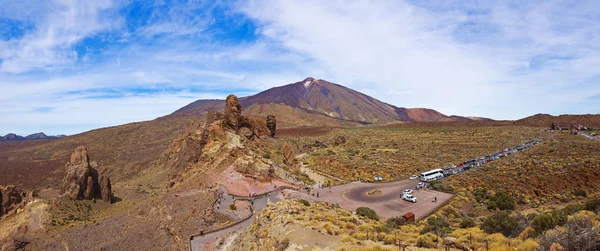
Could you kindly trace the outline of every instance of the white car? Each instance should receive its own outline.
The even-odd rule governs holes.
[[[413,180],[414,180],[418,178],[419,177],[415,175],[411,175],[413,176],[409,176],[411,177],[408,179]]]
[[[415,203],[417,202],[417,198],[415,196],[408,194],[404,194],[402,198],[407,201]]]
[[[413,192],[413,190],[409,189],[405,189],[403,192],[403,194],[412,194]]]

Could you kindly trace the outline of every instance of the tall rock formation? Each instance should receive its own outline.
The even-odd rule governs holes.
[[[273,115],[268,115],[267,118],[266,123],[267,121],[267,128],[268,128],[270,133],[269,136],[274,137],[275,137],[276,131],[276,117]]]
[[[77,200],[90,199],[102,199],[105,201],[112,203],[113,196],[109,178],[107,175],[105,170],[99,173],[90,163],[86,147],[84,146],[78,146],[72,154],[70,160],[66,166],[66,171],[61,188],[61,194]],[[103,180],[105,184],[101,184]]]
[[[239,103],[237,96],[230,94],[226,99],[226,106],[224,112],[224,121],[223,126],[225,129],[229,129],[233,131],[237,132],[242,119],[241,111],[242,111],[241,105]]]

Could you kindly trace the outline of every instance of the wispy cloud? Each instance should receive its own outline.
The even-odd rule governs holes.
[[[476,3],[457,1],[438,2],[416,1],[412,2],[392,1],[353,1],[349,2],[327,1],[248,1],[240,5],[240,10],[260,23],[260,34],[275,47],[298,53],[314,60],[314,67],[326,70],[327,76],[342,83],[356,87],[396,105],[431,107],[450,114],[466,114],[513,119],[539,112],[561,113],[576,112],[580,101],[600,91],[594,79],[598,74],[600,19],[598,4],[592,1],[507,4],[500,2],[480,2]],[[377,96],[386,92],[388,96]]]
[[[4,94],[0,98],[0,116],[12,119],[0,125],[0,132],[15,132],[23,134],[40,131],[54,134],[79,132],[99,127],[151,119],[168,114],[180,107],[199,98],[221,98],[229,93],[244,95],[300,80],[308,76],[330,80],[358,90],[397,106],[433,108],[447,114],[473,115],[503,119],[514,119],[540,112],[558,113],[598,112],[600,89],[600,8],[595,1],[507,2],[501,1],[266,1],[87,1],[69,0],[37,1],[33,0],[17,1],[0,0],[0,86]]]

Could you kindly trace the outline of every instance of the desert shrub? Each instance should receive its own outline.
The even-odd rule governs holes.
[[[356,242],[355,238],[351,237],[353,236],[346,235],[342,237],[341,242],[346,243],[355,244]]]
[[[265,153],[264,155],[263,153],[263,158],[267,159],[271,159],[269,158],[271,157],[269,153]]]
[[[433,233],[439,236],[440,235],[444,235],[448,233],[452,232],[452,230],[449,223],[445,218],[441,217],[431,217],[427,219],[427,224],[420,233],[422,234],[429,233],[427,232]]]
[[[438,241],[438,237],[430,233],[423,235],[419,235],[416,242],[417,247],[432,248],[436,248],[437,246],[436,242]]]
[[[462,228],[470,228],[476,226],[476,223],[472,220],[474,219],[469,218],[466,218],[461,221],[460,226]]]
[[[305,206],[309,207],[311,205],[309,201],[308,203],[308,201],[304,199],[300,199],[299,202]]]
[[[515,208],[515,203],[513,198],[507,193],[503,191],[498,191],[488,202],[488,209],[495,210],[495,209],[506,210],[514,210]]]
[[[394,218],[389,218],[389,219],[385,221],[385,226],[386,226],[391,229],[396,229],[401,226],[406,224],[407,222],[405,218],[401,217],[392,217]]]
[[[430,182],[429,183],[430,187],[435,190],[443,192],[452,193],[454,193],[454,189],[451,187],[444,184],[442,180],[435,180]]]
[[[557,224],[552,214],[548,213],[544,213],[544,214],[537,215],[532,221],[531,223],[531,227],[535,230],[538,235],[543,233],[547,230],[554,228]]]
[[[486,200],[488,195],[487,190],[488,189],[481,187],[477,187],[473,192],[473,194],[477,202],[482,202]]]
[[[564,214],[569,215],[573,214],[581,210],[582,210],[582,206],[577,204],[570,204],[561,210]]]
[[[366,233],[359,232],[361,233],[356,233],[355,238],[359,240],[366,240],[367,235],[366,234]]]
[[[486,218],[484,222],[482,223],[481,227],[486,233],[490,234],[497,233],[501,233],[505,236],[516,236],[520,233],[518,221],[516,217],[511,215],[505,211],[500,211]]]
[[[592,212],[581,211],[576,214],[566,222],[564,229],[553,229],[545,232],[539,239],[540,246],[541,250],[550,250],[550,248],[554,243],[558,243],[567,250],[600,250],[600,233],[597,224],[599,223],[595,220],[595,216]]]
[[[277,246],[277,250],[282,251],[286,250],[289,245],[289,240],[286,238],[284,238],[280,241],[279,242]]]
[[[379,217],[374,210],[367,207],[360,207],[356,209],[356,213],[359,215],[375,220],[379,220]]]
[[[600,211],[600,199],[593,199],[586,202],[583,207],[584,210],[596,212],[596,213]]]
[[[587,192],[584,190],[577,190],[572,193],[576,196],[587,197]]]
[[[384,240],[384,244],[388,245],[390,244],[394,244],[395,238],[395,236],[390,234],[389,234],[385,236]]]

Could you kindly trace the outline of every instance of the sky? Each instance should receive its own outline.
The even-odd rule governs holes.
[[[0,0],[0,134],[14,133],[25,135],[42,131],[48,134],[75,134],[97,128],[153,119],[168,114],[197,99],[222,98],[231,93],[241,96],[251,95],[270,88],[300,81],[309,76],[340,84],[400,107],[422,107],[434,109],[448,115],[480,116],[496,119],[517,119],[538,113],[561,114],[600,113],[600,1],[458,1],[396,0],[367,1],[313,0],[223,1],[25,0]]]

